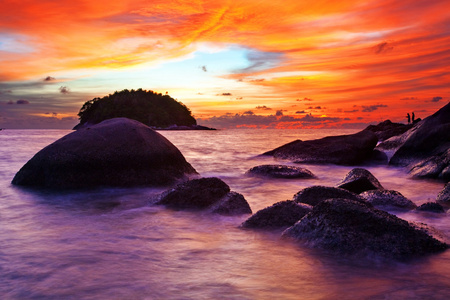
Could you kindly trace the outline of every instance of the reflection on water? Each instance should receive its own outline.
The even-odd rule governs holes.
[[[408,263],[398,263],[373,260],[356,260],[336,256],[279,239],[279,232],[264,232],[241,230],[236,227],[247,217],[224,217],[195,212],[174,211],[148,205],[149,199],[160,193],[162,189],[101,189],[90,191],[58,193],[23,189],[11,186],[10,181],[19,168],[40,149],[68,131],[11,131],[0,133],[0,295],[4,299],[228,299],[448,299],[450,282],[450,251]],[[267,180],[244,176],[245,171],[256,165],[275,162],[270,158],[256,155],[296,139],[309,139],[339,133],[322,130],[228,130],[230,131],[161,132],[180,149],[190,163],[204,176],[218,176],[228,183],[232,189],[243,194],[255,211],[279,201],[289,199],[302,188],[314,185],[335,185],[351,167],[303,165],[317,175],[319,179],[301,180]],[[368,167],[385,188],[398,190],[418,204],[434,199],[443,186],[441,182],[409,180],[400,168]],[[399,214],[402,218],[427,223],[450,235],[448,214],[442,215],[410,212]]]

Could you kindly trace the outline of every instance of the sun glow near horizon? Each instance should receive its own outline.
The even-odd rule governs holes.
[[[285,1],[281,4],[270,1],[125,1],[20,1],[7,0],[0,3],[0,109],[0,127],[18,128],[40,126],[50,119],[48,127],[67,128],[70,122],[76,123],[76,114],[85,101],[112,93],[117,90],[141,88],[169,94],[189,107],[197,118],[211,126],[239,127],[278,128],[359,126],[384,119],[405,122],[406,112],[416,111],[417,117],[424,117],[432,113],[450,100],[450,74],[447,70],[450,60],[450,3],[441,0],[430,2],[414,1]],[[49,118],[58,115],[65,118]]]

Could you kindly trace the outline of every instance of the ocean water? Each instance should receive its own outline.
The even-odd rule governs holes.
[[[175,211],[149,205],[149,201],[164,190],[152,188],[108,188],[76,192],[55,192],[17,187],[10,184],[15,173],[38,151],[52,142],[70,132],[66,130],[0,130],[0,299],[450,299],[450,251],[404,263],[373,259],[342,257],[279,239],[279,232],[266,232],[242,230],[237,227],[249,216],[226,217],[196,212]],[[318,179],[274,180],[246,177],[245,172],[253,166],[269,163],[291,163],[257,155],[296,139],[308,140],[329,135],[353,133],[355,130],[252,130],[243,129],[212,131],[166,131],[160,132],[179,148],[186,158],[203,177],[216,176],[225,181],[233,190],[243,194],[254,212],[276,202],[289,199],[302,188],[314,185],[334,186],[352,167],[303,165],[317,175]],[[385,188],[399,191],[418,205],[433,200],[444,185],[442,182],[410,179],[402,169],[383,166],[367,166]],[[400,218],[429,224],[450,237],[450,224],[448,214],[438,214],[413,212],[401,213],[395,212]]]

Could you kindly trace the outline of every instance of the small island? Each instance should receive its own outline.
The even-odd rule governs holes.
[[[189,108],[180,102],[167,95],[141,89],[135,90],[129,90],[125,89],[101,98],[95,98],[84,103],[78,114],[80,121],[73,129],[75,130],[96,124],[108,119],[123,117],[138,121],[154,129],[169,130],[214,130],[214,129],[198,125]]]

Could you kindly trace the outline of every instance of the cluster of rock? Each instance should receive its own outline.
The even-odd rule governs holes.
[[[385,190],[376,178],[368,170],[357,168],[349,172],[336,187],[314,186],[303,189],[293,196],[293,200],[288,200],[276,203],[257,212],[241,224],[241,228],[256,229],[282,230],[282,237],[290,238],[310,246],[332,251],[342,254],[349,254],[374,255],[402,260],[412,257],[442,251],[448,248],[446,242],[431,234],[421,226],[408,222],[380,209],[398,209],[409,210],[416,209],[416,205],[397,191]],[[418,210],[425,210],[431,212],[444,212],[443,207],[436,202],[423,204]],[[448,202],[450,189],[446,187],[438,197],[445,198]]]
[[[137,121],[124,118],[114,118],[76,131],[63,137],[40,151],[22,167],[11,183],[18,185],[61,189],[88,188],[103,186],[166,186],[181,183],[161,194],[153,203],[177,210],[199,210],[222,215],[240,215],[253,213],[243,195],[231,191],[229,185],[217,178],[188,179],[198,174],[174,145],[149,127]],[[311,246],[346,254],[373,254],[399,259],[441,251],[448,248],[446,242],[433,237],[427,229],[399,218],[383,210],[413,210],[440,213],[450,206],[450,186],[448,182],[435,201],[418,206],[397,191],[384,189],[380,182],[366,169],[354,168],[335,187],[313,186],[304,189],[295,194],[292,200],[281,201],[254,214],[242,224],[242,228],[272,229],[284,230],[282,236],[300,241]],[[396,150],[389,164],[407,166],[413,176],[440,178],[448,181],[450,177],[450,104],[412,127],[398,126],[389,122],[385,122],[352,135],[335,136],[311,141],[294,141],[264,154],[303,163],[329,163],[341,165],[356,165],[376,160],[382,161],[388,158],[375,148],[379,139],[386,139],[377,148],[382,150],[392,146]],[[315,178],[313,173],[304,168],[281,165],[261,165],[248,170],[247,175],[277,178]],[[400,136],[393,135],[403,132]]]
[[[372,125],[360,132],[350,135],[333,136],[315,140],[304,141],[298,140],[286,144],[263,154],[272,156],[276,158],[289,160],[298,163],[357,165],[373,163],[387,163],[391,165],[407,167],[412,177],[439,178],[446,181],[450,180],[450,103],[432,115],[419,122],[409,125],[394,123],[388,120],[376,125]],[[393,156],[388,161],[388,157],[384,152],[386,151],[394,152]]]
[[[248,203],[242,195],[238,193],[230,191],[230,187],[224,182],[218,178],[213,177],[211,178],[206,178],[194,179],[180,184],[173,188],[168,190],[161,194],[155,202],[156,205],[164,205],[169,208],[177,210],[202,210],[223,215],[232,215],[251,214],[252,211]]]

